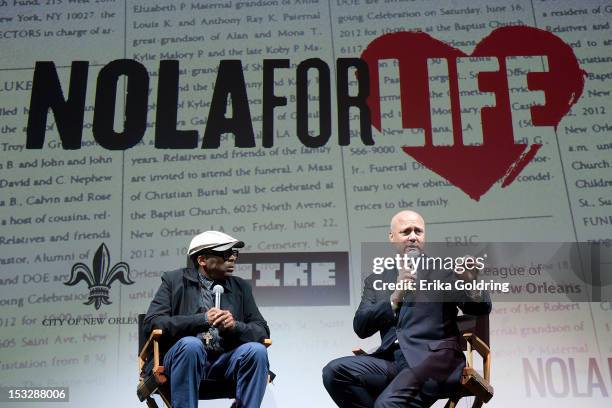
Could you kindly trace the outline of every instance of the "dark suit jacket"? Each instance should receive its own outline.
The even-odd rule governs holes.
[[[366,278],[361,302],[353,321],[355,333],[363,339],[379,331],[381,336],[381,346],[371,355],[380,357],[394,345],[396,338],[408,364],[423,380],[423,391],[434,396],[442,396],[450,393],[458,385],[465,360],[459,340],[459,330],[457,324],[458,307],[465,313],[477,315],[490,313],[491,302],[487,292],[480,301],[475,301],[462,291],[451,292],[440,301],[433,301],[417,291],[407,296],[396,317],[393,313],[390,302],[391,291],[374,290],[374,281],[379,280],[390,283],[397,280],[397,270],[387,270],[380,275],[372,274]],[[438,279],[452,282],[454,278],[452,271],[422,271],[418,279]]]
[[[208,330],[209,326],[204,314],[199,309],[199,303],[201,295],[198,271],[193,268],[185,268],[162,273],[162,283],[151,303],[145,318],[145,331],[148,335],[155,328],[163,329],[162,353],[182,337],[193,336]],[[250,286],[242,278],[230,276],[220,283],[224,288],[224,292],[221,298],[221,309],[230,310],[236,322],[235,330],[231,333],[223,333],[223,346],[224,350],[230,350],[245,342],[258,342],[270,336],[270,331],[266,322],[260,313],[255,303]]]

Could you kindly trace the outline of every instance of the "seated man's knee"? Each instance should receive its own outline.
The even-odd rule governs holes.
[[[186,354],[188,355],[206,357],[206,352],[203,345],[202,341],[196,337],[190,336],[180,338],[177,342],[178,351],[182,354]]]
[[[260,363],[268,363],[268,357],[266,348],[263,344],[255,342],[249,342],[244,345],[245,349],[243,353],[243,358]]]
[[[341,364],[341,359],[336,359],[331,361],[323,368],[322,373],[323,382],[325,387],[328,388],[328,386],[332,384],[333,381],[337,378],[342,365]]]

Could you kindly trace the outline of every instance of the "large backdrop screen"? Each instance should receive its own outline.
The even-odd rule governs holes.
[[[3,386],[69,386],[71,406],[137,406],[137,314],[145,312],[164,272],[184,266],[189,239],[203,230],[222,230],[247,242],[235,273],[249,281],[272,333],[271,368],[279,376],[266,392],[264,407],[332,407],[321,381],[321,368],[331,359],[349,354],[354,346],[369,349],[379,344],[377,336],[361,341],[352,331],[352,317],[361,297],[363,278],[371,272],[361,262],[362,242],[386,242],[391,216],[405,207],[419,211],[427,222],[427,240],[444,243],[507,242],[601,242],[606,249],[612,240],[611,4],[607,1],[523,0],[505,1],[277,0],[236,1],[0,0],[0,366]],[[498,302],[491,315],[494,406],[541,406],[552,401],[557,407],[607,406],[612,389],[611,302],[548,302]],[[609,260],[603,261],[601,275],[609,277]]]

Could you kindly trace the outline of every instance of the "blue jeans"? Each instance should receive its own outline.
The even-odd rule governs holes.
[[[170,383],[172,406],[176,408],[197,408],[200,381],[205,378],[210,379],[229,381],[236,383],[236,399],[239,407],[252,408],[260,407],[265,391],[268,375],[268,361],[266,348],[262,344],[253,342],[246,343],[209,361],[201,340],[190,336],[182,338],[169,349],[164,358],[165,373],[169,379]]]

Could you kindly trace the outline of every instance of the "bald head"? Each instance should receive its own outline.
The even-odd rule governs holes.
[[[420,220],[421,224],[425,224],[423,217],[418,213],[414,211],[410,210],[404,210],[395,214],[392,218],[390,224],[390,231],[393,231],[395,225],[405,220]]]
[[[416,212],[411,210],[404,210],[394,215],[391,220],[390,225],[389,238],[390,242],[394,244],[399,253],[414,252],[414,251],[423,252],[425,241],[425,222],[422,216]]]

